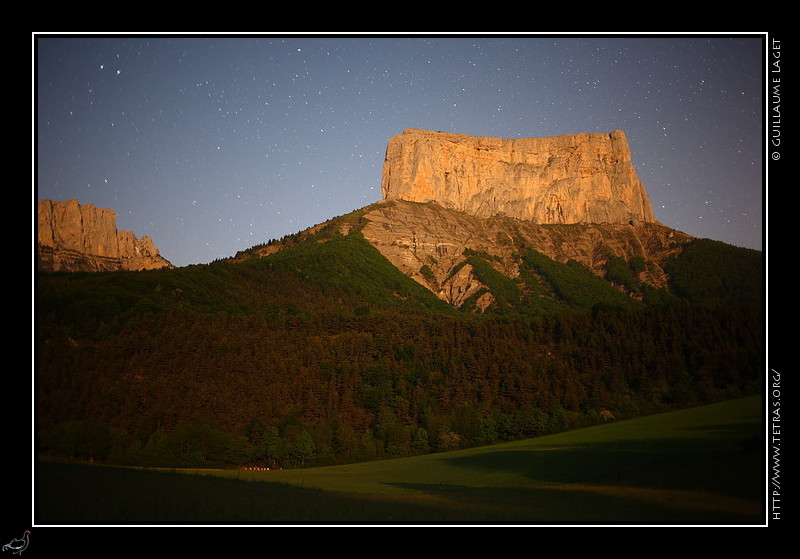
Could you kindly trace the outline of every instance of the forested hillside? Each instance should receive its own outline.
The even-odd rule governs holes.
[[[67,274],[39,273],[36,286],[36,419],[40,452],[121,463],[172,466],[242,465],[284,467],[363,460],[444,450],[529,436],[757,392],[764,365],[764,325],[760,253],[701,240],[670,266],[674,289],[658,292],[635,281],[642,262],[611,261],[604,281],[577,266],[557,263],[532,250],[523,256],[522,276],[517,282],[493,274],[483,255],[470,255],[473,267],[501,302],[484,315],[455,310],[397,270],[355,231],[351,235],[329,234],[310,242],[298,242],[270,256],[159,271]]]

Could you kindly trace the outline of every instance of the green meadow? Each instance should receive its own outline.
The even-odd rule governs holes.
[[[39,461],[35,466],[34,522],[38,525],[170,524],[552,524],[759,525],[765,522],[764,496],[767,473],[760,397],[749,397],[700,407],[605,424],[537,438],[437,454],[317,468],[271,471],[237,470],[150,470]]]

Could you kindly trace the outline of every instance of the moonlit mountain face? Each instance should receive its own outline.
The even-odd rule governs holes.
[[[648,196],[631,163],[630,150],[624,133],[618,130],[608,134],[577,134],[548,138],[506,139],[479,137],[421,130],[407,130],[389,140],[382,184],[384,199],[400,199],[418,202],[432,202],[480,217],[503,215],[545,224],[566,223],[624,223],[655,220]]]
[[[387,140],[407,128],[438,130],[474,136],[514,139],[624,130],[632,150],[631,161],[648,192],[656,220],[688,233],[751,248],[762,248],[762,145],[764,36],[609,37],[375,36],[230,36],[35,36],[36,115],[36,198],[70,200],[118,211],[118,228],[152,238],[165,258],[177,266],[209,262],[297,231],[380,200],[382,171]]]

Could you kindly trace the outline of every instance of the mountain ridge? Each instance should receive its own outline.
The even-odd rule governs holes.
[[[320,232],[348,234],[355,229],[397,269],[453,307],[481,312],[515,303],[545,283],[532,251],[563,265],[580,266],[637,302],[655,293],[672,293],[667,264],[698,239],[656,221],[646,192],[633,167],[626,137],[622,130],[606,134],[573,134],[553,137],[510,140],[407,128],[388,142],[382,185],[384,199],[288,236],[291,242],[270,242],[236,253],[230,260],[269,256],[302,238],[325,238]],[[116,241],[115,212],[70,202],[39,201],[39,269],[140,270],[172,266],[161,258],[149,237],[124,243]],[[526,204],[531,213],[521,217],[509,214],[495,196],[502,181],[509,202]],[[562,218],[553,220],[552,208],[543,215],[534,200],[556,200]],[[487,176],[492,176],[490,209],[481,190]],[[599,199],[605,212],[579,213]],[[610,219],[591,221],[597,214]],[[608,213],[610,206],[625,209]],[[515,170],[508,175],[509,162]],[[461,177],[453,183],[452,173]]]
[[[532,249],[560,264],[576,263],[599,278],[606,278],[610,262],[641,260],[643,265],[635,274],[637,281],[654,289],[669,291],[669,276],[665,270],[666,263],[697,239],[657,222],[641,222],[630,224],[539,224],[502,215],[483,218],[443,207],[434,202],[421,203],[402,200],[383,200],[288,236],[288,241],[275,241],[240,252],[232,259],[239,260],[255,256],[264,257],[279,251],[301,239],[322,239],[333,233],[346,235],[356,231],[398,269],[457,309],[479,291],[488,289],[474,270],[474,257],[481,257],[485,264],[511,281],[520,283],[520,269],[525,254]],[[494,297],[488,294],[476,308],[481,312],[494,303]],[[640,299],[640,294],[629,291],[628,295]]]
[[[560,263],[578,262],[597,276],[606,277],[609,262],[643,260],[643,265],[635,273],[637,281],[659,290],[666,290],[670,281],[663,267],[666,260],[680,252],[694,238],[656,221],[645,188],[632,165],[630,148],[624,132],[618,130],[608,134],[584,133],[542,138],[503,139],[408,128],[388,141],[383,171],[382,186],[383,200],[309,229],[309,233],[336,226],[345,234],[354,226],[397,268],[457,308],[476,296],[475,309],[481,312],[496,302],[496,295],[479,277],[476,265],[491,274],[487,267],[471,259],[476,253],[490,256],[483,261],[511,281],[519,283],[521,259],[528,250],[536,250]],[[263,256],[279,249],[276,243],[257,251]],[[627,290],[629,295],[641,299],[641,294]]]

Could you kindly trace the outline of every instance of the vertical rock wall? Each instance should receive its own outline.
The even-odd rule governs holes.
[[[97,208],[92,204],[79,204],[76,199],[66,201],[39,200],[37,208],[37,247],[38,257],[37,268],[43,270],[90,271],[154,269],[172,267],[159,253],[152,240],[146,236],[139,239],[131,232],[116,230],[116,213],[109,209]]]
[[[562,223],[618,223],[655,221],[649,198],[633,167],[627,139],[622,130],[607,134],[577,134],[545,138],[505,139],[408,129],[389,140],[383,172],[382,189],[384,200],[399,199],[416,202],[435,202],[445,207],[480,217],[504,215],[543,224]]]

